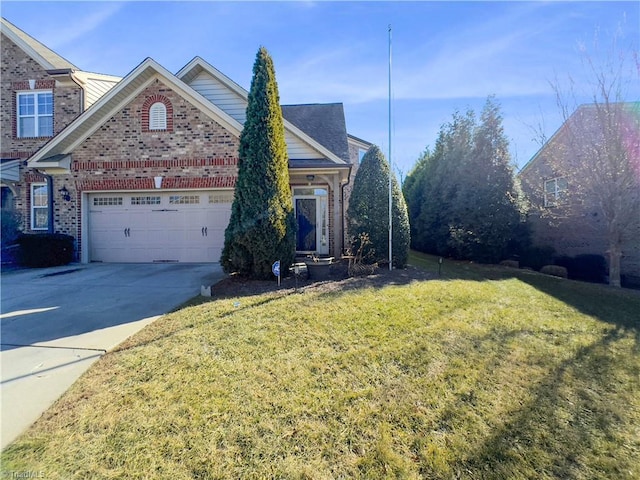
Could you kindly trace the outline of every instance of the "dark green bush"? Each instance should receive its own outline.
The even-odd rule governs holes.
[[[555,257],[552,263],[555,265],[561,266],[567,269],[568,272],[572,271],[574,267],[574,261],[573,257],[566,255],[563,255]]]
[[[555,251],[551,246],[544,246],[542,247],[530,247],[523,251],[519,258],[520,266],[522,268],[528,267],[538,271],[544,266],[552,263],[553,258]]]
[[[626,274],[628,275],[622,275],[621,278],[621,285],[623,288],[627,288],[640,290],[640,276],[636,275],[630,275]]]
[[[568,273],[566,268],[561,266],[555,265],[544,265],[540,270],[541,273],[558,277],[563,278],[568,278]]]
[[[1,214],[1,230],[0,243],[3,248],[13,245],[20,234],[21,216],[13,210],[3,208],[0,210]]]
[[[568,272],[568,278],[570,279],[595,283],[606,283],[607,269],[606,259],[603,256],[594,254],[582,254],[574,257],[566,256],[561,256],[554,259],[554,264],[566,268]]]
[[[607,263],[605,259],[602,255],[592,254],[581,254],[573,258],[572,268],[569,268],[569,278],[577,280],[595,283],[606,283],[607,270]]]
[[[54,234],[45,233],[41,234],[23,234],[18,237],[17,242],[20,246],[19,264],[30,267],[47,267],[65,265],[73,261],[74,253],[74,237],[63,234]]]
[[[362,263],[388,262],[389,256],[389,207],[388,186],[390,171],[389,164],[380,149],[374,145],[367,152],[363,158],[354,180],[352,193],[349,201],[348,212],[348,234],[357,240],[353,250],[358,251],[360,246],[358,242],[365,233],[369,241],[363,250]],[[405,268],[408,260],[410,241],[410,229],[407,210],[403,195],[394,174],[392,177],[392,245],[393,265],[397,268]]]

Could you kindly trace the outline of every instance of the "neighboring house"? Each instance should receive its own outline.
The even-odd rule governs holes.
[[[77,239],[78,259],[83,262],[219,262],[230,213],[237,173],[239,137],[245,120],[248,92],[202,59],[197,57],[174,75],[149,57],[83,112],[78,108],[62,121],[52,137],[41,138],[19,158],[28,158],[27,167],[18,182],[21,200],[15,204],[25,218],[25,228],[28,232],[52,230],[71,235]],[[297,252],[340,256],[344,246],[344,186],[350,182],[352,163],[342,104],[283,105],[285,136],[289,157],[289,175],[298,223],[311,225],[314,233],[297,242]],[[3,36],[2,64],[3,72],[3,127],[15,121],[5,102],[5,83],[24,82],[31,72],[18,72],[9,78],[4,76],[6,60]],[[33,54],[9,37],[25,58]],[[6,140],[13,146],[20,139],[3,135],[3,153]],[[55,93],[53,109],[65,108]],[[6,92],[12,99],[22,92],[16,89]],[[45,181],[53,187],[48,198]]]
[[[0,127],[2,131],[0,150],[0,179],[2,208],[21,211],[32,210],[26,230],[47,230],[47,218],[40,205],[30,200],[33,196],[40,198],[45,178],[38,172],[25,168],[25,161],[118,82],[121,78],[81,71],[74,65],[2,18],[0,23],[2,64],[0,97],[2,101]]]
[[[607,222],[603,210],[607,204],[593,191],[605,193],[598,179],[619,176],[617,180],[608,180],[606,184],[616,192],[623,192],[618,199],[621,204],[637,205],[633,209],[625,211],[618,219],[626,225],[633,225],[621,240],[621,274],[630,284],[640,281],[640,212],[637,208],[640,189],[640,102],[612,105],[607,114],[607,122],[600,122],[605,115],[592,105],[584,105],[578,108],[539,151],[523,168],[519,175],[525,192],[534,208],[529,218],[533,228],[533,241],[537,246],[552,246],[558,255],[600,254],[608,261],[609,245],[607,233]],[[608,131],[617,138],[623,139],[619,143],[630,160],[631,170],[625,171],[618,165],[611,171],[605,163],[603,151],[608,142],[604,140],[605,124],[609,128],[613,125],[625,132]],[[588,162],[583,159],[588,157],[599,160]]]

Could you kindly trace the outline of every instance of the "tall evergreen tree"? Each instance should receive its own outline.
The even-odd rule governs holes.
[[[240,137],[238,175],[230,221],[225,233],[225,242],[221,259],[222,265],[226,273],[235,272],[255,278],[271,278],[271,264],[277,260],[281,260],[281,269],[285,270],[293,261],[295,253],[295,222],[291,192],[289,187],[288,158],[281,107],[273,62],[266,48],[260,47],[255,60],[244,127]]]
[[[526,242],[526,230],[522,228],[522,196],[511,166],[508,151],[508,142],[504,135],[499,108],[490,97],[482,113],[480,125],[476,123],[474,112],[469,111],[464,115],[454,113],[452,121],[441,128],[434,151],[425,165],[421,159],[412,173],[416,178],[407,179],[412,194],[407,197],[409,211],[418,215],[412,219],[412,239],[415,248],[430,253],[484,262],[494,262],[506,257],[508,246],[513,246],[515,241]],[[420,187],[420,196],[415,192]]]
[[[515,235],[522,218],[522,196],[516,182],[508,149],[508,141],[504,134],[499,107],[491,97],[487,101],[481,115],[480,124],[475,128],[472,149],[466,162],[460,168],[460,185],[452,206],[456,214],[451,223],[449,244],[457,257],[488,263],[495,263],[505,258],[507,245]]]
[[[349,203],[348,212],[349,223],[348,232],[350,236],[357,237],[362,233],[368,233],[375,261],[386,261],[389,257],[388,241],[389,237],[389,203],[388,186],[390,171],[390,167],[383,154],[377,146],[372,146],[364,156],[355,178],[352,192]],[[405,201],[395,176],[392,176],[392,243],[393,265],[398,268],[403,268],[407,265],[410,242],[410,233],[408,216]]]
[[[450,240],[451,225],[458,219],[458,212],[454,208],[454,200],[457,196],[460,185],[460,173],[469,156],[472,147],[475,118],[472,111],[468,111],[465,115],[455,112],[452,121],[441,128],[428,173],[423,202],[419,219],[421,238],[427,252],[445,256],[452,255]]]
[[[431,159],[431,154],[428,147],[422,154],[415,165],[407,176],[402,186],[402,190],[406,201],[410,226],[411,247],[424,252],[424,246],[422,242],[422,237],[421,225],[418,221],[424,201],[425,196],[427,196],[426,187]]]

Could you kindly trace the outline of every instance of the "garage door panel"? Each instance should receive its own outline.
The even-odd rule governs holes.
[[[110,202],[114,204],[91,209],[89,225],[90,239],[90,257],[92,261],[117,262],[219,262],[224,242],[224,232],[230,218],[231,203],[213,203],[210,199],[230,198],[229,192],[166,192],[159,194],[154,192],[150,194],[116,194],[120,199],[117,203],[101,194],[94,194],[89,197],[90,204]]]

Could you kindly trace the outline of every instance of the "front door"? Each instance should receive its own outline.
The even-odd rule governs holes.
[[[324,255],[329,253],[328,211],[328,197],[326,189],[316,188],[296,188],[294,191],[294,203],[297,226],[296,251],[300,253],[315,253]]]

